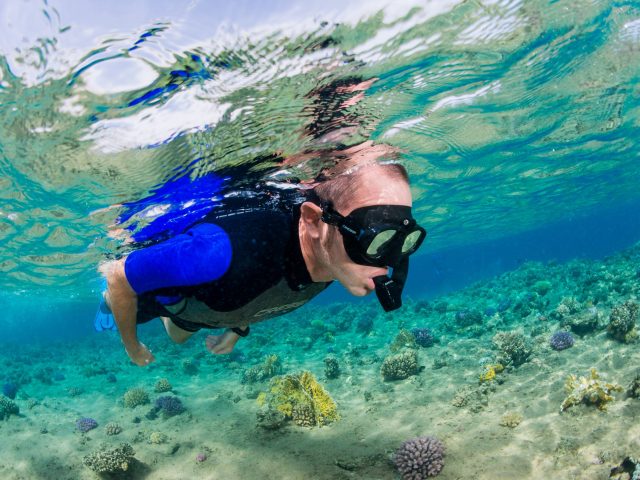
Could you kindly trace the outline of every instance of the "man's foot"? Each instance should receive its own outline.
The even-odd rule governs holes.
[[[101,332],[99,331],[110,330],[117,331],[117,326],[116,326],[114,317],[105,299],[106,281],[105,281],[103,290],[101,296],[101,301],[100,303],[94,319],[94,327],[96,331]]]

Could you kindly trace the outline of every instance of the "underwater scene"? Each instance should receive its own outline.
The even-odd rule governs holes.
[[[640,134],[640,3],[630,0],[322,0],[156,1],[0,0],[0,480],[134,479],[317,480],[525,479],[640,480]]]

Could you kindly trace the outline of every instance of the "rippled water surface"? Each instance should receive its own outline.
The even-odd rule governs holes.
[[[520,232],[583,212],[637,200],[640,49],[640,6],[635,2],[560,1],[306,2],[114,2],[102,11],[91,1],[12,1],[0,3],[0,285],[6,292],[55,286],[83,296],[95,287],[95,265],[120,245],[107,234],[124,210],[117,205],[150,197],[149,209],[166,205],[157,189],[168,181],[196,182],[212,173],[228,178],[226,188],[245,186],[268,175],[271,180],[312,179],[342,151],[381,159],[398,157],[412,174],[418,220],[430,231],[430,251]],[[197,202],[212,201],[196,192]]]

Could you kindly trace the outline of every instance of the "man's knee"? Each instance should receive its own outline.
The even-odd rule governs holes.
[[[195,332],[190,332],[182,329],[178,327],[167,317],[162,317],[162,320],[165,326],[165,330],[174,343],[181,344],[185,343],[193,334]]]

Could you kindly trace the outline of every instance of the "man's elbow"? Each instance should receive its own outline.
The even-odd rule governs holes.
[[[108,289],[111,293],[116,291],[122,294],[128,294],[135,297],[135,293],[128,281],[126,276],[124,267],[126,258],[122,258],[108,263],[102,270],[107,282]]]

